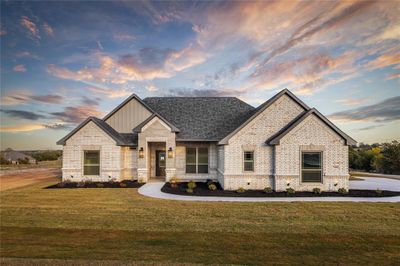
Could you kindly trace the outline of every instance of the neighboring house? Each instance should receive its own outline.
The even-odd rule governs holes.
[[[13,164],[18,164],[22,162],[20,161],[24,161],[30,164],[35,164],[37,160],[32,157],[21,152],[12,150],[13,149],[9,148],[2,152],[2,157],[6,160]]]
[[[253,107],[234,97],[152,97],[141,100],[138,96],[132,95],[102,119],[90,117],[57,143],[63,146],[63,180],[79,181],[86,180],[99,181],[133,179],[138,179],[144,182],[156,177],[168,181],[173,177],[179,180],[217,180],[224,189],[234,190],[240,187],[247,189],[263,189],[268,186],[280,192],[290,187],[298,191],[311,190],[316,187],[326,191],[334,191],[340,188],[348,188],[348,146],[357,142],[341,131],[318,111],[309,107],[286,89],[277,94],[257,108]]]

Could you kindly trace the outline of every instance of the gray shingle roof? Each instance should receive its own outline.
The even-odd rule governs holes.
[[[31,160],[35,160],[34,158],[21,152],[10,149],[5,150],[7,151],[2,152],[2,157],[3,155],[4,159],[11,161],[18,161],[19,159],[24,160],[26,159]]]
[[[180,130],[177,136],[177,141],[219,141],[235,129],[249,117],[252,115],[255,108],[240,100],[234,97],[150,97],[143,100],[148,106]]]

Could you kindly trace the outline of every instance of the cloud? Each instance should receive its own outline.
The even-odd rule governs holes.
[[[54,31],[53,29],[48,23],[44,22],[43,25],[44,30],[46,34],[50,36],[54,36]]]
[[[191,97],[218,97],[237,96],[243,93],[244,92],[240,90],[230,89],[223,89],[219,90],[215,89],[207,89],[201,90],[201,89],[179,88],[173,88],[168,90],[165,94],[165,96],[170,96]]]
[[[369,70],[373,70],[382,68],[394,65],[399,65],[400,63],[400,53],[398,49],[400,49],[400,47],[396,47],[399,48],[395,50],[391,50],[379,56],[373,60],[369,61],[366,65],[366,66]]]
[[[16,55],[17,58],[27,58],[40,59],[39,56],[36,55],[28,51],[20,51],[22,52],[17,52]]]
[[[107,96],[105,97],[112,98],[119,98],[126,97],[132,94],[132,92],[128,90],[124,89],[106,89],[95,87],[89,87],[89,90],[93,92],[103,94]]]
[[[60,130],[64,130],[69,129],[73,126],[72,125],[63,123],[54,123],[50,124],[43,124],[44,127],[49,129]]]
[[[400,120],[400,95],[395,97],[389,98],[377,104],[360,107],[344,111],[334,113],[328,116],[333,120],[346,122],[361,121],[386,122]]]
[[[45,127],[44,125],[38,124],[23,124],[25,125],[8,126],[0,127],[0,132],[8,132],[12,133],[21,132],[27,132],[44,129]]]
[[[28,37],[36,43],[38,44],[41,38],[39,30],[36,25],[31,19],[26,16],[22,16],[20,20],[20,24],[28,31]]]
[[[358,99],[350,98],[346,98],[342,99],[335,101],[343,105],[350,106],[360,105],[360,104],[364,103],[370,99],[366,98],[362,98]]]
[[[177,51],[170,49],[144,48],[140,49],[137,54],[126,54],[116,59],[108,55],[100,53],[95,54],[98,62],[98,67],[85,67],[77,71],[73,71],[66,68],[57,66],[53,64],[47,66],[48,73],[59,78],[84,82],[92,85],[93,82],[102,83],[124,84],[130,81],[140,81],[157,79],[162,78],[169,78],[173,76],[177,73],[199,64],[205,61],[206,54],[190,46],[190,47]]]
[[[0,110],[2,112],[6,114],[11,117],[18,118],[20,118],[28,120],[35,120],[42,119],[46,118],[46,116],[34,113],[34,112],[19,110]]]
[[[21,64],[19,65],[14,66],[13,70],[16,72],[26,72],[26,69],[24,65]]]
[[[25,104],[35,102],[47,103],[52,104],[56,104],[60,103],[65,99],[61,96],[57,95],[32,95],[27,92],[15,92],[15,91],[11,93],[11,94],[3,96],[0,101],[2,105],[12,105]]]
[[[92,99],[94,98],[89,98],[85,96],[84,96],[82,100],[82,104],[91,106],[95,106],[99,105],[99,103],[98,98]]]
[[[400,78],[400,73],[395,73],[388,75],[385,79],[385,80],[389,80],[396,79]]]
[[[374,125],[361,128],[357,129],[360,131],[366,131],[377,128],[384,126],[384,124],[380,124],[378,125]]]
[[[0,36],[6,35],[7,33],[6,29],[4,28],[3,24],[0,23]]]
[[[116,34],[112,37],[115,37],[113,38],[119,41],[131,41],[136,40],[136,39],[135,35],[129,34]]]
[[[98,117],[103,115],[103,113],[98,110],[93,106],[72,106],[68,107],[65,107],[63,111],[59,112],[54,112],[50,113],[53,117],[58,119],[63,122],[77,124],[81,122],[90,116],[94,116]]]
[[[150,85],[146,85],[145,87],[147,91],[152,92],[158,91],[158,89],[155,85],[151,84]]]

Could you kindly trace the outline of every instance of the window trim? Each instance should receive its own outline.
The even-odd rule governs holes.
[[[83,149],[82,164],[82,174],[83,176],[92,177],[97,177],[101,176],[101,150],[99,149],[85,149],[84,151]],[[97,175],[91,175],[85,174],[85,165],[86,167],[85,160],[85,152],[98,152],[99,156],[99,161],[98,165],[99,169],[99,174]],[[89,166],[95,166],[98,164],[93,165],[94,164],[90,165],[86,165]]]
[[[209,162],[210,153],[209,155],[210,150],[209,147],[195,146],[197,147],[185,147],[185,174],[209,174],[210,170],[209,166],[210,160]],[[206,173],[199,173],[199,149],[206,149],[207,151],[207,171]],[[193,173],[187,172],[187,164],[188,166],[187,159],[187,149],[195,149],[196,153],[195,154],[195,164],[189,164],[191,165],[195,165],[195,167],[196,171]],[[202,166],[206,165],[206,164],[201,164]]]
[[[300,153],[300,181],[301,183],[312,184],[323,184],[324,182],[324,173],[323,154],[324,156],[323,151],[319,150],[302,150]],[[305,154],[306,153],[319,153],[320,155],[320,168],[316,168],[312,169],[303,168],[303,154]],[[319,171],[321,172],[320,177],[320,181],[304,181],[303,178],[303,171]]]
[[[243,164],[242,163],[243,168],[243,172],[250,173],[255,172],[255,151],[253,150],[243,150],[242,156]],[[247,152],[251,152],[253,155],[253,159],[251,161],[247,160],[245,160],[245,153]],[[252,162],[252,170],[245,170],[245,163],[248,162]]]

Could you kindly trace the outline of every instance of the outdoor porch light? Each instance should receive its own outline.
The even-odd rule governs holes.
[[[144,150],[142,146],[139,151],[139,158],[144,158]]]
[[[168,150],[168,158],[173,158],[173,151],[171,146]]]

